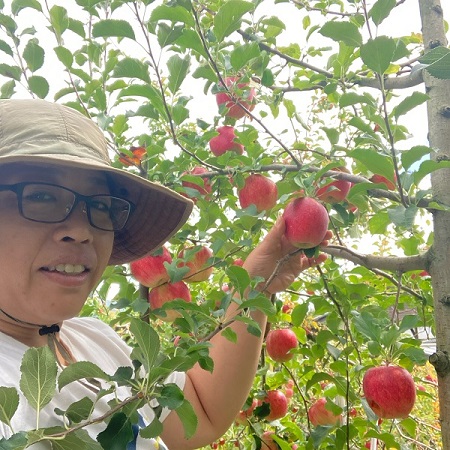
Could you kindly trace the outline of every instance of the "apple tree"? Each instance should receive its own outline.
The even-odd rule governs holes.
[[[254,335],[280,329],[293,331],[299,344],[281,341],[274,354],[264,347],[250,396],[229,432],[211,448],[293,449],[297,448],[450,449],[450,268],[449,262],[450,148],[450,53],[443,5],[437,0],[294,0],[283,2],[236,0],[175,1],[147,0],[0,0],[0,98],[36,97],[64,103],[93,118],[106,133],[114,164],[173,189],[195,201],[194,213],[182,230],[145,262],[108,268],[82,313],[102,318],[132,343],[161,403],[179,412],[188,435],[195,431],[195,417],[177,389],[156,390],[156,382],[173,370],[186,370],[197,362],[206,370],[215,370],[208,354],[208,340],[218,332],[235,342],[224,312],[230,303],[246,292],[239,317]],[[327,247],[303,249],[308,257],[324,251],[328,261],[303,273],[288,290],[267,301],[253,289],[261,280],[251,279],[240,264],[291,202],[309,196],[326,208],[325,219],[334,236]],[[370,367],[399,366],[414,380],[413,411],[390,416],[371,406],[370,395],[363,390],[363,379]],[[32,439],[51,442],[54,448],[101,448],[80,431],[92,419],[82,399],[64,414],[69,424],[66,430],[15,430],[14,440],[0,440],[0,448],[27,448]],[[102,448],[113,448],[114,439],[125,444],[132,421],[132,404],[139,405],[143,394],[138,389],[134,397],[112,407],[105,433],[99,440]],[[103,378],[111,383],[131,383],[129,371],[106,375],[94,366],[75,366],[66,371],[60,386],[87,376]],[[8,423],[15,411],[15,392],[0,386],[0,421]],[[420,18],[421,29],[398,35],[398,23],[407,14]],[[269,315],[270,327],[261,331],[248,312],[257,308]],[[387,388],[384,399],[388,410],[399,406],[395,395],[403,380]],[[156,436],[162,431],[157,420],[144,431],[146,437]],[[323,225],[323,218],[313,217],[307,237]],[[436,347],[425,353],[423,341],[436,336]],[[428,127],[428,140],[417,138],[420,127]],[[37,382],[30,395],[46,388]]]

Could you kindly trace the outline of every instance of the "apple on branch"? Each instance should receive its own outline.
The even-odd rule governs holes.
[[[292,245],[298,248],[305,249],[313,248],[319,245],[324,239],[328,229],[329,220],[328,213],[325,207],[316,200],[310,197],[301,197],[293,200],[288,204],[284,211],[283,215],[285,222],[285,237]]]
[[[213,257],[213,253],[211,249],[205,246],[194,246],[181,250],[177,256],[181,259],[185,259],[185,261],[180,262],[179,267],[183,267],[185,266],[189,268],[189,272],[184,277],[184,281],[189,282],[197,282],[206,281],[212,273],[214,269],[209,260]]]
[[[265,404],[269,405],[269,414],[263,418],[268,421],[273,421],[279,419],[283,417],[287,414],[288,410],[288,402],[287,398],[284,393],[280,390],[269,390],[264,397],[261,402],[261,407]]]
[[[374,174],[369,180],[377,184],[385,184],[385,185],[387,189],[392,191],[396,190],[396,186],[394,182],[381,175],[377,174]],[[396,179],[395,175],[393,179]]]
[[[217,128],[218,135],[211,138],[209,144],[211,152],[216,156],[220,156],[229,151],[242,155],[244,151],[244,146],[235,141],[236,137],[234,127],[228,125]]]
[[[272,435],[275,435],[274,431],[268,430],[266,432],[265,430],[261,436],[261,450],[279,450],[279,447],[275,441],[273,440]]]
[[[189,288],[183,281],[181,281],[174,283],[166,283],[153,288],[149,291],[148,298],[151,311],[161,308],[168,302],[178,299],[183,300],[188,303],[191,302],[191,296]],[[162,321],[173,322],[177,317],[182,317],[179,312],[172,309],[166,309],[164,315],[162,314],[159,316]]]
[[[266,338],[266,349],[268,354],[274,361],[279,362],[284,362],[288,361],[292,359],[294,354],[290,351],[298,347],[298,342],[297,337],[291,329],[286,328],[284,329],[279,329],[271,330],[268,334]]]
[[[236,119],[242,118],[246,115],[246,111],[237,104],[240,103],[243,107],[249,111],[253,110],[255,106],[255,97],[256,93],[255,88],[250,86],[249,82],[239,82],[241,78],[234,76],[224,78],[224,83],[228,90],[225,89],[223,85],[221,87],[222,91],[219,91],[216,95],[216,101],[219,108],[219,112],[228,117]]]
[[[260,174],[252,174],[245,179],[244,186],[238,192],[240,206],[244,209],[253,204],[255,205],[258,213],[272,209],[276,204],[278,197],[277,185],[270,179]]]
[[[172,257],[166,247],[162,247],[149,255],[140,259],[130,263],[130,269],[133,276],[138,282],[147,287],[151,288],[160,285],[169,281],[169,275],[163,263],[168,261],[169,265],[172,261]]]
[[[328,203],[337,203],[341,202],[345,200],[349,192],[352,185],[351,181],[343,180],[339,179],[329,183],[321,187],[316,190],[316,197],[322,201]]]
[[[326,408],[327,400],[324,396],[315,402],[308,410],[308,417],[311,423],[315,426],[331,426],[335,425],[339,423],[341,419],[341,415],[336,415],[330,410]]]
[[[210,179],[206,177],[202,177],[203,184],[199,179],[199,183],[192,181],[182,180],[182,187],[188,188],[196,190],[202,196],[206,196],[211,193],[212,189],[211,183]],[[188,172],[185,172],[181,175],[190,175],[199,176],[209,171],[205,167],[197,166]],[[197,200],[196,196],[191,195],[187,192],[181,193],[195,202]]]
[[[364,375],[363,380],[363,392],[368,404],[378,417],[386,419],[404,418],[408,417],[414,406],[416,398],[416,387],[413,379],[410,373],[405,369],[401,367],[393,365],[383,365],[368,369]]]

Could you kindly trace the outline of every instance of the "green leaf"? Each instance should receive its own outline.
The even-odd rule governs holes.
[[[326,37],[330,38],[337,42],[343,42],[347,45],[351,47],[359,47],[362,43],[362,37],[356,25],[350,22],[336,21],[329,21],[320,28],[319,33]]]
[[[258,43],[254,42],[250,42],[252,43],[243,44],[235,48],[232,52],[230,57],[230,61],[233,68],[236,71],[240,70],[243,67],[252,59],[257,57],[260,55],[260,51]]]
[[[106,450],[122,450],[127,448],[127,444],[132,440],[134,436],[131,423],[128,418],[122,411],[113,415],[105,430],[99,433],[96,440],[101,444],[102,448]]]
[[[214,18],[214,34],[219,42],[232,33],[240,28],[242,19],[245,14],[253,10],[255,6],[252,3],[241,0],[227,0],[220,8]]]
[[[98,22],[93,25],[92,33],[94,38],[101,37],[105,38],[112,37],[117,37],[122,38],[126,37],[135,40],[135,35],[130,23],[124,20],[109,19],[105,19]]]
[[[416,327],[418,323],[419,319],[418,316],[414,315],[408,315],[404,316],[400,324],[399,328],[399,332],[402,333],[412,329]]]
[[[156,416],[152,421],[147,427],[140,429],[139,433],[142,438],[149,439],[156,438],[162,434],[163,430],[163,425]]]
[[[35,76],[30,76],[28,79],[28,84],[31,91],[36,94],[39,98],[43,99],[48,95],[50,88],[48,82],[45,78],[40,76],[34,75]]]
[[[14,93],[14,89],[16,84],[14,80],[10,80],[2,85],[0,91],[1,95],[0,96],[2,98],[11,98]]]
[[[13,52],[11,46],[3,40],[0,39],[0,51],[2,51],[10,56],[13,56]]]
[[[57,439],[52,440],[52,450],[103,450],[102,446],[90,436],[86,430],[81,429],[74,432],[69,433],[63,440]]]
[[[374,4],[369,12],[369,17],[371,17],[375,25],[380,25],[383,21],[383,20],[387,18],[392,10],[396,5],[396,0],[377,0]]]
[[[374,173],[384,176],[391,180],[394,172],[392,160],[387,156],[381,154],[374,150],[365,148],[356,148],[355,150],[350,152],[350,156],[356,159],[366,166],[367,169]]]
[[[362,46],[361,45],[360,54],[361,58],[368,67],[379,74],[384,74],[389,67],[391,62],[393,59],[396,48],[396,44],[394,39],[384,36],[380,36],[373,39],[369,39],[369,41]]]
[[[308,313],[309,307],[308,303],[300,303],[295,306],[291,314],[291,318],[293,326],[299,327],[302,325],[307,313]]]
[[[446,79],[446,80],[450,79],[450,53],[449,53],[438,60],[434,62],[425,68],[430,75],[436,78],[441,79]]]
[[[44,57],[45,53],[43,48],[39,45],[37,39],[30,39],[25,47],[23,53],[23,57],[27,64],[27,65],[31,72],[34,72],[42,67],[44,62]]]
[[[441,161],[437,162],[437,161],[426,160],[421,163],[419,168],[413,175],[415,184],[418,185],[423,178],[433,172],[437,170],[446,168],[450,168],[450,161]]]
[[[419,209],[416,205],[409,205],[406,209],[403,205],[399,205],[396,207],[388,210],[389,217],[393,223],[397,226],[408,229],[412,229],[416,215]]]
[[[450,54],[450,49],[446,47],[440,46],[437,47],[427,52],[422,56],[419,58],[419,62],[423,64],[427,64],[428,65],[438,61]]]
[[[24,431],[12,435],[8,440],[0,439],[0,450],[21,450],[25,449],[28,445],[28,440],[27,435]]]
[[[150,371],[154,364],[158,355],[160,348],[160,343],[158,334],[149,324],[137,319],[132,319],[130,325],[130,330],[133,335],[144,359],[143,363],[147,371]]]
[[[413,146],[410,150],[406,151],[401,154],[401,158],[402,164],[405,170],[407,170],[415,163],[421,160],[425,156],[430,154],[432,150],[430,147],[424,146]]]
[[[221,335],[229,341],[233,343],[237,343],[238,337],[237,338],[237,333],[229,327],[226,327],[221,333]]]
[[[188,54],[183,58],[176,54],[171,56],[167,62],[167,67],[169,71],[169,75],[168,88],[173,94],[177,92],[185,78],[189,70],[190,64],[190,58]]]
[[[427,94],[417,91],[412,94],[403,100],[393,109],[392,113],[397,121],[401,115],[403,115],[410,111],[414,108],[428,101],[429,97]]]
[[[238,291],[242,299],[243,299],[245,290],[249,287],[250,283],[250,277],[248,273],[244,268],[237,266],[233,265],[233,266],[228,267],[226,271],[231,283]]]
[[[27,8],[31,8],[36,10],[40,12],[42,12],[42,8],[40,3],[36,0],[13,0],[11,4],[11,11],[13,15],[17,15],[21,10]]]
[[[162,407],[166,407],[172,410],[182,406],[184,399],[184,395],[182,390],[175,384],[166,384],[162,389],[160,395],[157,400]]]
[[[172,22],[180,22],[184,23],[190,27],[192,27],[195,25],[195,21],[193,17],[188,10],[181,6],[174,6],[160,5],[155,8],[152,12],[150,19],[150,23],[156,23],[162,20],[168,20]]]
[[[75,423],[79,423],[84,420],[88,419],[94,408],[94,403],[89,397],[85,397],[71,404],[66,411],[65,414],[70,420],[71,422]]]
[[[342,107],[350,106],[361,103],[363,104],[365,103],[369,103],[369,104],[373,103],[367,96],[358,94],[354,92],[347,92],[349,93],[344,93],[339,99],[339,105],[342,109]]]
[[[95,364],[91,362],[87,361],[79,361],[71,364],[64,368],[58,378],[58,385],[59,391],[68,384],[78,380],[85,379],[100,379],[108,381],[112,378],[107,374],[99,367]]]
[[[242,309],[248,308],[257,309],[263,312],[267,315],[272,315],[276,312],[274,306],[270,300],[265,295],[261,294],[254,298],[243,301],[239,308]]]
[[[373,320],[373,316],[366,312],[358,313],[354,311],[353,314],[353,324],[358,331],[360,333],[368,338],[373,341],[378,342],[380,338],[381,332],[379,327]]]
[[[2,75],[9,78],[12,78],[17,81],[20,81],[22,72],[19,66],[8,66],[10,65],[0,63],[0,75]]]
[[[25,353],[22,359],[21,367],[20,389],[31,406],[38,412],[51,401],[55,392],[56,388],[57,366],[55,358],[48,346],[36,348],[29,348]]]
[[[118,78],[125,78],[123,77],[132,78],[136,78],[148,83],[150,83],[150,78],[148,68],[148,66],[142,62],[134,58],[126,57],[118,62],[115,67],[113,73],[113,77]]]
[[[53,29],[58,38],[60,39],[62,35],[69,25],[69,17],[66,9],[60,6],[54,5],[50,10],[50,22]]]
[[[184,401],[181,406],[176,409],[176,412],[181,421],[183,425],[184,430],[186,439],[188,439],[193,436],[197,428],[198,420],[194,410],[192,406],[189,401],[185,400]]]
[[[162,48],[169,45],[173,43],[178,39],[179,39],[182,34],[184,30],[184,25],[180,25],[170,26],[163,22],[161,22],[158,27],[157,38],[158,36],[158,42]]]
[[[15,413],[19,404],[19,395],[16,389],[12,387],[0,387],[0,421],[8,425],[9,425],[11,419]]]
[[[54,47],[54,51],[60,62],[68,69],[72,68],[73,60],[73,55],[71,51],[66,48],[62,46]]]

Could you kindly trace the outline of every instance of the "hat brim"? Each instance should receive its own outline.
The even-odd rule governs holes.
[[[124,228],[115,234],[113,249],[109,262],[110,265],[123,264],[141,258],[155,250],[171,238],[183,225],[187,220],[193,208],[193,202],[179,194],[161,185],[149,181],[144,178],[124,170],[112,167],[98,160],[80,157],[75,159],[73,155],[60,154],[32,155],[18,154],[14,155],[0,156],[0,165],[14,163],[31,164],[78,168],[93,171],[100,171],[107,174],[117,192],[126,191],[126,198],[133,202],[136,207]]]

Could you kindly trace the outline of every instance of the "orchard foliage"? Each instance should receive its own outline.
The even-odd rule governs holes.
[[[94,419],[85,398],[58,414],[65,419],[68,428],[16,430],[13,439],[0,441],[0,449],[28,447],[29,443],[48,440],[55,449],[113,448],[113,442],[126,444],[134,419],[133,411],[151,397],[180,414],[188,436],[195,431],[196,418],[179,389],[159,383],[172,370],[186,370],[197,362],[206,370],[214,370],[208,354],[208,339],[219,331],[232,341],[237,338],[224,322],[224,311],[235,296],[251,288],[239,315],[251,333],[262,334],[247,312],[258,307],[269,315],[272,329],[291,328],[300,342],[291,360],[279,364],[263,353],[246,409],[254,406],[213,448],[269,448],[260,439],[269,436],[283,450],[298,448],[359,449],[363,448],[432,449],[440,447],[435,376],[427,361],[417,330],[435,331],[428,255],[433,248],[432,211],[449,208],[435,200],[427,176],[450,166],[449,160],[433,158],[435,149],[412,138],[416,130],[407,117],[430,99],[422,84],[427,75],[439,80],[450,80],[450,50],[442,43],[426,53],[420,32],[397,36],[394,14],[405,14],[417,0],[354,0],[269,2],[240,0],[155,0],[13,0],[0,3],[0,97],[35,97],[65,103],[92,118],[104,130],[115,164],[195,199],[195,211],[187,224],[167,245],[173,261],[164,263],[172,284],[185,279],[189,249],[207,246],[214,252],[207,264],[215,269],[207,281],[187,281],[193,302],[176,300],[167,306],[180,312],[174,323],[166,323],[164,308],[150,312],[147,300],[148,289],[135,283],[128,266],[109,267],[82,314],[98,316],[113,326],[135,347],[136,366],[107,375],[94,365],[78,362],[57,375],[55,363],[44,348],[27,353],[28,380],[21,382],[27,401],[37,398],[36,415],[56,391],[80,378],[99,378],[110,386],[129,385],[135,394],[131,399],[116,399],[106,430],[93,442],[82,427]],[[257,282],[233,261],[245,258],[293,198],[302,195],[313,196],[327,184],[330,198],[338,179],[352,183],[345,198],[325,202],[333,235],[325,265],[310,269],[270,303],[251,289]],[[379,421],[362,396],[362,377],[369,366],[393,363],[410,370],[419,386],[417,405],[407,419]],[[276,182],[279,197],[273,209],[258,212],[254,204],[241,209],[237,195],[251,173],[260,173]],[[227,151],[215,157],[208,144],[222,126],[234,127],[237,142],[245,152]],[[289,389],[289,414],[268,423],[269,407],[262,401],[268,391]],[[328,410],[341,419],[334,425],[313,427],[306,411],[323,396]],[[19,403],[16,389],[0,387],[0,420],[8,424]],[[157,419],[142,432],[144,437],[158,436],[162,426]],[[215,96],[226,93],[233,100],[218,106]],[[226,78],[234,77],[240,81],[230,86]],[[243,114],[228,114],[231,108],[241,109]],[[433,11],[443,24],[442,9]],[[144,367],[145,381],[136,367]]]

